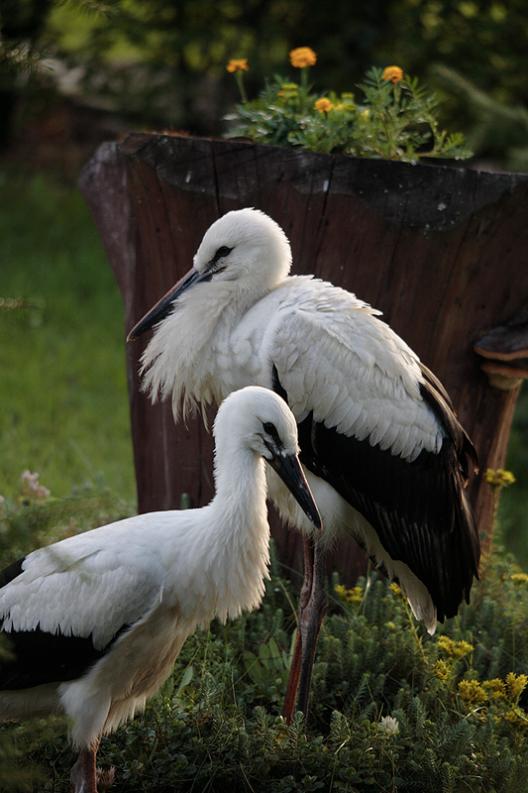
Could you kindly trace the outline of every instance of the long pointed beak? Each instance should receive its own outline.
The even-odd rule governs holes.
[[[272,459],[267,461],[275,471],[285,484],[309,519],[319,531],[322,527],[322,520],[306,479],[299,460],[296,455],[291,455],[277,454]]]
[[[171,310],[174,302],[189,288],[196,283],[207,280],[211,277],[207,272],[200,273],[192,267],[174,286],[169,289],[166,293],[134,326],[127,336],[127,342],[135,339],[151,328],[158,322],[167,317]]]

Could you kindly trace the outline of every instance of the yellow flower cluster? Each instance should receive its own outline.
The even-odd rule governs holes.
[[[339,584],[335,586],[335,591],[338,596],[342,600],[347,603],[361,603],[363,596],[363,591],[360,586],[356,586],[352,588],[348,589],[343,585]]]
[[[525,712],[519,707],[513,707],[506,712],[503,717],[505,720],[517,726],[528,727],[528,719]]]
[[[482,704],[487,701],[487,694],[479,681],[475,680],[461,680],[458,685],[458,692],[462,700],[469,705],[477,705]]]
[[[487,483],[497,488],[503,488],[515,483],[516,479],[514,475],[511,471],[504,469],[494,469],[488,468],[485,472],[484,479]]]
[[[515,583],[524,583],[528,582],[528,574],[523,572],[517,572],[519,573],[515,573],[511,574],[510,579]]]
[[[334,109],[334,105],[330,99],[324,98],[319,98],[314,104],[315,109],[321,113],[325,113],[329,112]]]
[[[291,65],[295,68],[304,68],[315,65],[317,60],[316,53],[309,47],[299,47],[290,51],[289,56]]]
[[[488,699],[492,701],[502,700],[506,699],[506,685],[503,679],[497,678],[496,678],[483,681],[482,686],[487,695]]]
[[[247,59],[242,58],[240,59],[230,59],[226,67],[227,72],[232,73],[243,71],[248,71],[249,67]]]
[[[528,683],[528,676],[524,674],[516,674],[510,671],[505,679],[496,678],[482,681],[474,680],[463,680],[458,683],[458,692],[461,698],[466,704],[473,705],[482,704],[486,702],[504,702],[508,701],[512,706],[512,711],[517,709],[518,701],[521,694]]]
[[[473,645],[463,640],[459,641],[454,640],[444,635],[443,635],[438,638],[437,643],[438,648],[447,655],[456,658],[461,658],[471,653],[474,649]]]
[[[439,660],[434,663],[433,668],[433,674],[442,682],[447,684],[451,678],[452,674],[452,667],[444,660]]]
[[[400,66],[392,65],[386,67],[383,72],[382,76],[383,80],[392,82],[394,85],[402,80],[404,75],[403,71]]]
[[[509,672],[505,680],[508,699],[516,703],[528,683],[528,676],[525,674],[516,675],[514,672]]]
[[[393,583],[390,583],[389,588],[395,595],[401,595],[402,593],[400,586],[395,582],[391,582]]]

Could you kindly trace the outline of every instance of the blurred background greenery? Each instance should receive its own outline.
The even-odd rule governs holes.
[[[0,116],[3,141],[39,118],[56,118],[51,131],[59,135],[58,111],[66,115],[74,106],[82,108],[84,120],[92,113],[92,124],[124,129],[137,125],[188,129],[200,134],[220,132],[223,113],[237,97],[234,81],[224,72],[227,58],[241,56],[249,58],[248,88],[251,96],[262,86],[264,75],[285,71],[289,48],[306,43],[318,52],[318,64],[314,76],[321,90],[352,91],[369,66],[395,63],[426,80],[444,97],[444,119],[449,127],[463,129],[478,157],[515,170],[528,167],[528,102],[525,67],[528,44],[526,4],[521,0],[404,0],[334,1],[330,10],[316,0],[134,0],[2,0],[1,12],[3,59],[0,74],[2,85]],[[91,136],[96,132],[78,123],[77,135]]]

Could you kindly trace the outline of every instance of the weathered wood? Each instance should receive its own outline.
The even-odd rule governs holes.
[[[528,377],[528,305],[505,324],[492,329],[476,342],[473,350],[484,359],[480,366],[488,377],[490,384],[502,390],[512,390],[520,386],[523,380]]]
[[[472,346],[495,328],[505,325],[528,305],[528,177],[429,165],[412,166],[407,164],[312,154],[296,150],[178,136],[134,134],[121,143],[103,144],[83,172],[81,186],[91,208],[125,300],[126,330],[188,269],[203,234],[212,221],[230,209],[253,205],[264,210],[283,226],[292,243],[295,273],[313,273],[351,290],[384,312],[384,317],[442,379],[479,453],[481,469],[503,467],[518,386],[506,392],[490,386]],[[147,339],[127,347],[127,353],[139,511],[178,506],[182,492],[189,492],[195,505],[206,502],[212,493],[211,440],[198,418],[176,428],[168,405],[151,407],[139,389],[138,362]],[[494,503],[492,489],[479,478],[470,491],[482,537],[491,538]],[[281,529],[275,520],[274,532],[284,564],[298,569],[302,565],[298,537]],[[362,563],[353,546],[340,550],[336,565],[350,581]]]

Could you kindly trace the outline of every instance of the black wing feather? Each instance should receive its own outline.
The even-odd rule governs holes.
[[[478,536],[464,490],[474,453],[471,442],[454,415],[448,395],[432,373],[425,369],[422,396],[432,408],[447,434],[439,454],[423,450],[415,460],[410,462],[353,437],[348,437],[313,420],[311,413],[298,425],[301,462],[311,471],[331,484],[339,494],[364,516],[377,532],[383,545],[393,559],[404,562],[426,586],[436,607],[439,621],[455,615],[462,600],[468,599],[473,577],[477,576],[480,551]],[[274,367],[273,378],[274,390],[288,400]]]
[[[81,677],[101,658],[107,653],[110,645],[102,649],[95,649],[91,637],[87,638],[48,633],[37,629],[30,631],[19,631],[1,632],[2,641],[9,653],[9,658],[0,660],[0,690],[16,690],[30,688],[44,684],[70,681]]]

